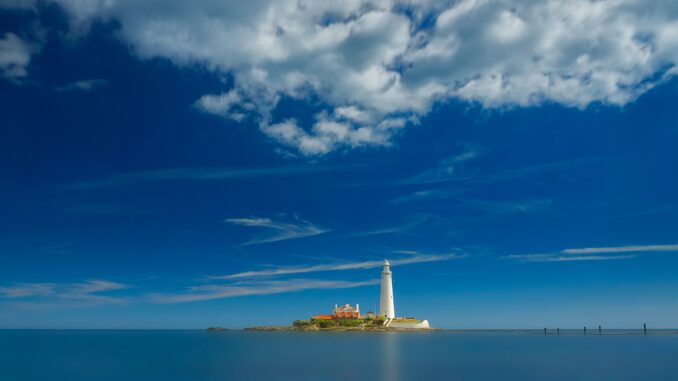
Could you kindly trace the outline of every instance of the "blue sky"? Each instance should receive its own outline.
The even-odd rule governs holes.
[[[676,327],[678,312],[678,169],[677,81],[678,7],[669,2],[448,2],[346,2],[339,5],[291,1],[215,2],[61,1],[5,1],[0,13],[0,328],[192,328],[278,324],[328,311],[337,303],[359,303],[364,311],[378,306],[379,263],[388,257],[393,263],[396,314],[430,319],[432,326],[456,328],[627,327]]]

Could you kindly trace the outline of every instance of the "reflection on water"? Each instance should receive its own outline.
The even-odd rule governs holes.
[[[678,373],[678,335],[635,336],[546,336],[542,335],[432,332],[410,333],[357,332],[335,333],[158,331],[0,331],[0,381],[111,381],[142,380],[146,381],[303,380],[343,381],[352,380],[397,381],[422,380],[592,380],[658,380],[675,381]]]
[[[401,371],[400,367],[402,363],[402,359],[400,357],[400,347],[399,349],[401,335],[397,333],[389,333],[380,334],[378,338],[380,351],[380,365],[379,369],[380,373],[380,380],[385,381],[401,381]]]

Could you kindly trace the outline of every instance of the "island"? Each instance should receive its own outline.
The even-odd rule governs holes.
[[[320,332],[324,331],[341,332],[368,331],[393,332],[418,331],[439,331],[439,329],[425,328],[416,328],[422,325],[422,322],[414,318],[402,318],[394,319],[389,326],[384,325],[385,320],[378,318],[352,319],[348,318],[330,319],[318,319],[312,318],[307,320],[296,320],[289,326],[262,326],[245,328],[244,331],[292,331],[311,332],[316,331]]]

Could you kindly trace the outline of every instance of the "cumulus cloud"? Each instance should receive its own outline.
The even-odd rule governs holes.
[[[295,216],[293,220],[289,221],[274,220],[269,218],[234,218],[226,219],[225,221],[232,224],[241,226],[262,228],[267,229],[269,233],[257,237],[243,244],[244,245],[249,245],[267,243],[300,238],[314,236],[328,232],[329,230],[321,228],[307,221],[300,219]]]
[[[27,68],[30,62],[33,47],[28,43],[13,33],[6,33],[3,38],[0,38],[0,75],[10,80],[17,80],[27,75]]]
[[[309,132],[298,125],[296,120],[292,119],[280,123],[270,124],[264,121],[260,125],[260,129],[266,134],[284,144],[294,146],[303,154],[309,156],[325,154],[335,149],[341,145],[356,147],[367,145],[387,145],[393,130],[402,128],[407,121],[401,118],[395,118],[384,120],[373,126],[354,127],[349,121],[339,121],[321,113]]]
[[[678,53],[678,3],[660,0],[559,0],[553,1],[519,0],[461,0],[456,2],[425,0],[351,0],[338,2],[297,0],[203,1],[55,0],[66,9],[76,27],[89,24],[94,19],[118,19],[121,25],[120,34],[141,58],[164,57],[186,67],[197,63],[220,73],[227,73],[234,79],[234,87],[223,94],[206,94],[195,102],[199,109],[237,121],[251,118],[263,133],[305,155],[321,155],[341,148],[386,145],[408,124],[413,124],[436,103],[455,99],[479,104],[487,108],[537,106],[549,102],[582,109],[593,103],[625,105],[675,73]],[[307,126],[294,119],[274,120],[272,112],[284,96],[298,100],[319,99],[325,106]],[[19,53],[11,72],[21,76],[27,58]]]

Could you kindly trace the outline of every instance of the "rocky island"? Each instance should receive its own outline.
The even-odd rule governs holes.
[[[438,329],[434,329],[428,328],[424,329],[415,327],[423,323],[413,318],[408,318],[394,319],[391,325],[385,326],[385,319],[373,319],[369,318],[363,319],[348,319],[342,318],[329,320],[312,318],[308,320],[295,320],[291,326],[261,326],[245,328],[244,331],[259,331],[264,332],[275,331],[320,332],[326,331],[339,332],[372,331],[390,332],[409,331],[441,331]]]

